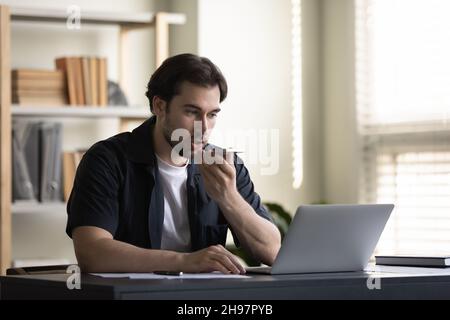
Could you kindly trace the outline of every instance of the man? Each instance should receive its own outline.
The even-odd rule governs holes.
[[[219,69],[208,59],[189,54],[182,54],[168,59],[158,68],[149,81],[147,95],[154,116],[131,132],[123,133],[97,143],[88,150],[78,168],[72,192],[67,207],[68,213],[67,234],[72,237],[78,262],[84,272],[150,272],[159,270],[163,271],[245,273],[244,269],[237,258],[224,248],[228,227],[232,232],[235,242],[255,258],[268,265],[272,265],[280,246],[280,234],[255,192],[248,171],[235,155],[216,153],[208,155],[223,161],[197,163],[192,160],[205,158],[211,146],[207,142],[220,110],[219,106],[227,94],[227,84]],[[185,132],[183,143],[189,147],[175,152],[180,141],[173,141],[172,137],[178,130]],[[200,127],[200,134],[193,131]]]

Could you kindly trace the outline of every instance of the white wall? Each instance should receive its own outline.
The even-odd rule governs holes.
[[[322,0],[323,42],[323,62],[322,77],[323,81],[324,135],[324,197],[328,202],[337,203],[358,203],[358,143],[355,118],[354,80],[353,63],[354,57],[353,18],[353,0]]]
[[[304,1],[304,42],[305,69],[303,78],[304,86],[304,181],[300,190],[293,189],[292,166],[291,53],[291,0],[285,0],[198,0],[198,30],[199,54],[208,57],[219,66],[226,77],[229,85],[229,96],[222,105],[219,123],[216,130],[226,131],[232,128],[243,130],[251,128],[258,129],[277,129],[280,133],[279,160],[280,165],[278,174],[271,176],[265,176],[261,174],[262,165],[248,165],[257,191],[265,201],[277,201],[293,213],[298,204],[319,201],[321,197],[320,158],[321,151],[319,89],[318,54],[318,7],[316,1]]]
[[[184,53],[191,53],[198,54],[198,0],[171,0],[169,3],[169,12],[183,12],[186,16],[186,23],[181,26],[175,25],[170,28],[169,33],[170,41],[169,46],[171,55],[174,55]]]
[[[216,130],[221,131],[233,129],[240,130],[253,129],[258,130],[275,129],[280,131],[279,162],[279,172],[274,176],[262,176],[260,172],[261,165],[248,165],[257,190],[265,201],[277,201],[292,208],[292,185],[291,130],[290,117],[291,113],[290,54],[291,45],[290,40],[290,1],[258,0],[238,1],[205,0],[199,2],[199,54],[207,57],[220,67],[228,81],[229,95],[223,104],[219,122]],[[250,152],[249,147],[245,152]]]

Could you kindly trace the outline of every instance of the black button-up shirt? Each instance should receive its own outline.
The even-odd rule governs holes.
[[[73,229],[80,226],[95,226],[109,231],[115,239],[143,248],[160,249],[164,215],[164,197],[159,177],[153,145],[153,128],[157,118],[152,117],[131,132],[122,133],[93,145],[85,154],[78,167],[72,191],[67,205],[68,219],[66,231],[71,238]],[[209,197],[205,190],[203,180],[197,165],[188,164],[187,193],[188,206],[187,211],[191,236],[191,250],[195,251],[216,244],[225,245],[227,232],[229,226],[216,202]],[[257,214],[272,222],[270,215],[262,204],[260,198],[256,193],[248,171],[240,159],[236,158],[236,182],[239,193],[254,209]],[[233,232],[235,243],[239,244]]]

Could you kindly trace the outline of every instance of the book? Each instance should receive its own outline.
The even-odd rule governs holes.
[[[92,101],[91,83],[90,72],[90,61],[88,57],[82,57],[81,60],[82,60],[83,74],[83,79],[84,93],[86,105],[91,106],[92,106],[93,102]]]
[[[70,105],[77,105],[78,101],[77,102],[76,79],[76,68],[72,58],[64,57],[56,58],[55,62],[57,69],[62,71],[64,73],[67,86],[68,100]]]
[[[51,90],[65,90],[65,85],[64,81],[50,79],[26,79],[20,78],[18,79],[12,79],[12,88],[15,90],[40,90],[44,89]]]
[[[64,201],[68,201],[72,190],[77,168],[86,150],[80,150],[73,152],[63,152],[63,177],[64,197]]]
[[[108,102],[108,87],[107,81],[108,83],[107,76],[107,62],[106,58],[99,58],[98,61],[98,78],[99,84],[98,82],[99,100],[99,105],[103,107],[107,106]]]
[[[65,96],[65,92],[63,90],[57,89],[48,88],[38,89],[14,89],[13,87],[12,93],[13,95],[22,96],[31,96],[29,97],[38,96],[55,96],[53,95],[61,96]]]
[[[440,268],[450,267],[450,256],[403,256],[399,255],[397,256],[375,256],[376,264],[379,265],[402,266],[428,267],[442,267]]]
[[[91,86],[92,102],[92,106],[99,106],[98,85],[98,65],[97,58],[93,57],[91,57],[89,61],[90,61],[90,82]]]
[[[72,152],[64,152],[63,155],[63,176],[64,196],[64,200],[68,202],[70,195],[72,189],[76,171],[75,156],[76,155]]]
[[[16,69],[12,70],[12,79],[14,80],[16,79],[43,80],[64,81],[64,75],[63,71],[59,70],[50,70],[30,69]]]
[[[77,97],[77,104],[80,106],[86,105],[85,100],[84,88],[83,79],[83,73],[82,58],[80,57],[73,57],[75,58],[71,58],[73,63],[75,67],[75,89]]]
[[[12,102],[19,105],[24,106],[42,106],[55,107],[65,105],[67,104],[67,98],[65,95],[43,96],[23,96],[13,94],[12,98]]]

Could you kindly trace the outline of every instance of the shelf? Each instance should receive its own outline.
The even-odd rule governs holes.
[[[67,107],[49,107],[41,106],[43,107],[35,106],[31,107],[12,105],[11,112],[13,117],[23,116],[24,117],[63,117],[86,118],[126,118],[145,119],[151,116],[149,108],[135,107],[91,107],[82,106],[78,107],[73,106]]]
[[[63,215],[66,211],[66,202],[45,202],[43,203],[35,201],[22,200],[18,201],[12,203],[11,209],[13,214],[35,214],[56,213],[60,213],[60,211]]]
[[[105,12],[86,11],[81,9],[81,23],[116,25],[123,25],[131,27],[136,26],[136,27],[149,25],[155,22],[155,14],[150,12],[141,13]],[[18,21],[51,22],[66,23],[68,17],[68,12],[64,9],[53,9],[31,8],[11,7],[11,21]],[[166,13],[166,21],[170,24],[184,24],[186,21],[186,17],[184,14],[170,13]]]

